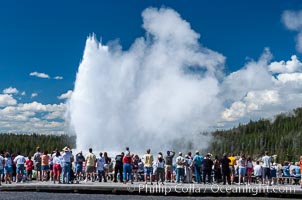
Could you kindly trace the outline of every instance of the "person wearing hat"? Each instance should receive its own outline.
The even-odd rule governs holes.
[[[62,155],[62,165],[63,163],[62,176],[63,184],[69,184],[70,178],[71,163],[72,159],[73,156],[68,147],[64,147],[63,149],[64,153]]]
[[[197,151],[196,150],[195,155],[193,158],[193,162],[195,177],[195,182],[197,183],[201,183],[201,168],[203,160],[203,156],[199,155],[199,151]]]

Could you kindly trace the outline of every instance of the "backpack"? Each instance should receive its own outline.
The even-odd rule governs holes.
[[[173,157],[169,156],[168,157],[167,155],[166,160],[167,165],[172,165],[173,159]]]
[[[35,153],[34,157],[34,161],[37,163],[41,163],[41,154],[42,153],[39,152]]]
[[[220,164],[219,160],[215,160],[214,165],[214,169],[220,169]]]

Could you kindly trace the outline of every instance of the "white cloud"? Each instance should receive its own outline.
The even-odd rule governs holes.
[[[297,45],[296,43],[296,48],[301,54],[302,52],[302,11],[292,11],[286,10],[288,11],[284,11],[282,15],[282,19],[284,24],[289,30],[298,31],[298,34],[296,38]]]
[[[278,80],[283,83],[291,82],[295,82],[300,83],[302,84],[302,73],[286,73],[282,74],[279,74],[277,77]]]
[[[302,28],[302,11],[296,11],[298,12],[292,11],[290,11],[288,10],[283,12],[282,17],[283,22],[288,29],[293,30],[300,31]]]
[[[5,94],[16,94],[20,92],[15,88],[11,87],[10,87],[3,90],[4,95]]]
[[[23,96],[27,95],[26,94],[26,92],[24,91],[20,94]]]
[[[65,111],[65,104],[44,104],[37,102],[31,102],[31,103],[11,105],[0,109],[0,117],[1,121],[0,122],[1,132],[34,133],[49,134],[60,134],[65,133],[66,125],[63,119]],[[42,115],[43,117],[39,117]]]
[[[269,50],[266,48],[263,54],[258,61],[251,61],[246,64],[243,68],[237,71],[233,72],[224,79],[221,88],[221,92],[224,99],[230,101],[235,101],[240,100],[246,96],[249,91],[255,91],[265,89],[272,89],[274,86],[274,78],[268,70],[267,65],[270,60],[272,56]]]
[[[240,122],[247,122],[251,119],[270,118],[279,113],[288,111],[301,106],[301,94],[302,80],[301,65],[301,63],[294,54],[289,61],[274,62],[270,63],[270,58],[273,56],[262,56],[257,62],[253,61],[248,62],[242,69],[232,73],[224,79],[221,89],[221,95],[229,105],[222,113],[222,119],[221,123],[225,125],[224,121],[230,122],[230,126],[236,125]],[[269,55],[270,53],[266,51],[264,54]]]
[[[37,97],[38,95],[38,93],[32,93],[31,96],[31,98]]]
[[[43,119],[51,120],[55,119],[59,119],[59,118],[63,119],[64,118],[65,110],[61,111],[63,110],[57,110],[59,111],[55,111],[48,114],[43,117]]]
[[[298,59],[296,55],[292,55],[291,58],[291,60],[287,61],[286,62],[282,60],[283,61],[277,62],[272,62],[269,66],[269,71],[271,71],[273,73],[290,73],[302,71],[302,64]]]
[[[61,76],[57,76],[53,78],[57,80],[62,80],[64,78]]]
[[[48,74],[36,72],[32,72],[28,75],[33,76],[40,78],[45,78],[49,79],[50,77]]]
[[[11,96],[13,95],[7,94],[0,94],[0,107],[2,107],[10,105],[14,105],[18,102]]]
[[[222,114],[222,119],[228,121],[233,121],[245,116],[246,112],[246,104],[240,101],[236,101],[238,102],[234,102],[229,109],[226,109]]]
[[[247,116],[254,112],[258,112],[264,110],[264,106],[271,106],[275,104],[276,105],[280,104],[280,97],[278,93],[278,91],[272,90],[260,90],[258,91],[249,91],[246,96],[241,100],[243,101],[237,101],[233,103],[232,104],[230,108],[225,110],[222,114],[222,119],[228,121],[234,121]]]
[[[72,94],[72,90],[69,90],[65,93],[64,93],[57,97],[59,99],[69,99],[70,98]]]

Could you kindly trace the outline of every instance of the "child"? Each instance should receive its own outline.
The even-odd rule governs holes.
[[[28,156],[28,160],[27,158],[25,165],[26,163],[27,180],[30,181],[32,180],[32,172],[34,163],[33,162],[31,159],[31,156]]]

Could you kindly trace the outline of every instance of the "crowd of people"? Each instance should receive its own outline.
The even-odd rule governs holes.
[[[129,147],[119,154],[112,158],[108,156],[107,152],[101,152],[97,155],[94,154],[92,148],[90,148],[88,154],[84,156],[81,150],[74,155],[72,151],[66,146],[60,151],[56,149],[50,153],[47,151],[41,152],[40,147],[37,146],[35,155],[26,157],[18,151],[16,156],[9,153],[0,152],[0,170],[1,182],[8,184],[15,182],[31,181],[33,178],[33,171],[35,171],[35,179],[38,181],[51,181],[64,184],[94,181],[104,182],[108,181],[126,183],[132,183],[135,181],[141,181],[159,184],[165,184],[166,182],[187,183],[199,183],[210,184],[214,182],[217,184],[248,184],[259,183],[268,185],[289,183],[292,180],[302,188],[302,155],[297,163],[285,162],[282,164],[276,164],[272,156],[271,157],[267,151],[262,158],[254,160],[249,156],[242,154],[239,156],[223,154],[221,158],[217,156],[213,157],[210,153],[203,155],[197,150],[193,156],[189,151],[184,157],[181,151],[176,156],[174,151],[167,151],[165,156],[161,151],[154,157],[149,148],[142,157],[136,154],[131,154]]]

